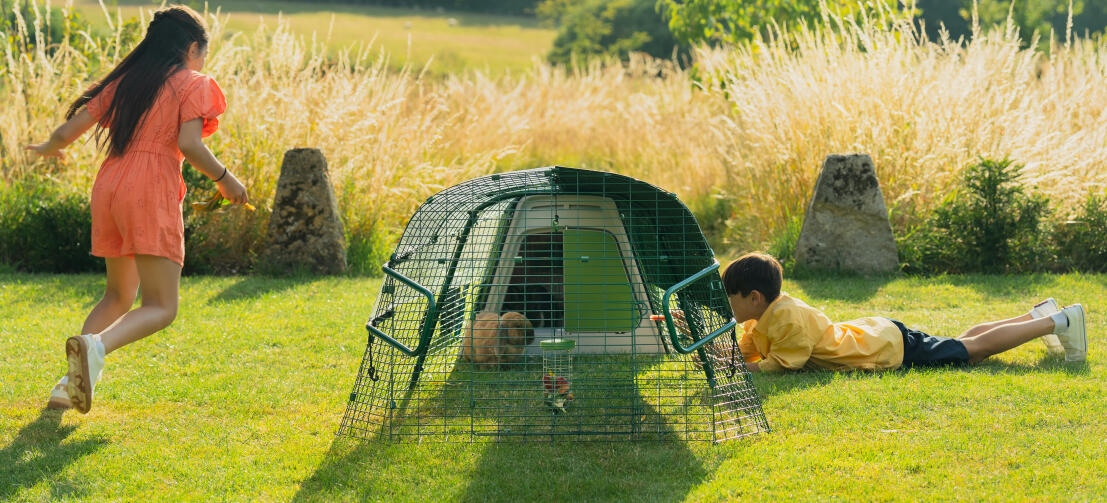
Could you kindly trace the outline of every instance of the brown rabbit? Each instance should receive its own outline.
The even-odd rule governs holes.
[[[500,333],[500,323],[498,314],[493,312],[481,312],[464,328],[460,356],[461,361],[470,361],[483,368],[489,368],[497,365],[499,361],[498,357]]]
[[[523,315],[517,312],[509,312],[502,315],[500,319],[500,329],[501,333],[500,346],[501,363],[514,363],[522,361],[522,354],[526,345],[533,341],[535,336],[534,329],[530,321]]]

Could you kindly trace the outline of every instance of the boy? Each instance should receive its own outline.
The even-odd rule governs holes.
[[[738,344],[750,371],[772,371],[818,368],[837,370],[867,369],[873,370],[974,363],[1050,333],[1056,334],[1066,351],[1066,361],[1085,361],[1086,339],[1083,307],[1079,303],[1060,310],[1051,298],[1022,316],[973,326],[956,338],[936,337],[908,328],[898,321],[881,317],[865,318],[834,324],[820,311],[780,291],[782,280],[782,267],[771,255],[750,252],[729,265],[723,275],[723,282],[736,320],[743,323],[744,333]]]

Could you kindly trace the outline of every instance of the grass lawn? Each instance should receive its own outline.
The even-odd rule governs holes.
[[[433,58],[430,70],[435,75],[469,69],[478,69],[497,76],[507,71],[520,72],[530,69],[533,58],[543,58],[550,49],[556,34],[555,30],[541,26],[536,18],[458,12],[326,3],[321,2],[215,0],[207,2],[211,12],[218,8],[229,17],[228,30],[252,34],[262,22],[271,27],[276,25],[279,13],[288,21],[293,31],[310,39],[314,32],[321,42],[330,31],[328,46],[332,51],[358,43],[367,44],[372,40],[374,49],[383,49],[389,56],[391,63],[397,67],[408,63],[420,68]],[[138,15],[139,8],[156,9],[158,5],[147,0],[121,0],[117,2],[105,2],[113,16],[118,8],[126,18]],[[74,6],[96,26],[107,27],[105,17],[98,0],[74,0]],[[202,9],[203,2],[191,2],[195,8]]]
[[[1037,341],[974,368],[882,373],[834,374],[818,372],[755,377],[773,433],[718,445],[697,443],[401,444],[351,441],[334,437],[364,349],[364,325],[380,282],[370,278],[295,279],[184,277],[179,318],[169,329],[111,354],[90,415],[43,411],[48,391],[64,371],[63,338],[75,332],[101,291],[102,276],[0,275],[0,447],[0,500],[176,501],[185,500],[573,501],[778,500],[1098,500],[1107,493],[1106,373],[1102,358],[1107,275],[874,279],[817,278],[786,282],[785,289],[840,320],[871,314],[888,315],[936,335],[952,335],[974,322],[1025,312],[1034,301],[1049,295],[1088,306],[1090,355],[1088,364],[1067,364],[1048,356]]]

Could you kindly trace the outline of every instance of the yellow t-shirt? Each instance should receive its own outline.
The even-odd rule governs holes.
[[[749,320],[743,324],[744,333],[738,344],[746,362],[760,361],[759,366],[762,371],[774,371],[815,367],[833,370],[848,370],[855,369],[874,370],[898,368],[902,362],[904,350],[901,332],[889,319],[877,317],[865,318],[834,324],[820,311],[782,292],[768,307],[759,320]]]

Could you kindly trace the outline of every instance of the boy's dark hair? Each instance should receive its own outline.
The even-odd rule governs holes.
[[[97,138],[101,148],[106,142],[110,155],[122,155],[130,141],[143,116],[153,104],[163,84],[171,74],[183,68],[184,58],[191,43],[196,41],[202,50],[208,46],[208,36],[204,21],[195,11],[185,6],[175,5],[155,12],[143,40],[107,75],[87,89],[68,109],[66,119],[70,119],[88,102],[99,94],[113,81],[119,81],[111,103],[105,109],[101,123],[110,126],[105,143],[101,138],[102,129],[98,123]]]
[[[744,255],[732,262],[726,269],[723,275],[723,284],[728,296],[738,294],[744,297],[749,295],[753,290],[757,290],[765,297],[766,301],[771,303],[779,296],[783,277],[782,267],[776,259],[770,255],[759,252],[752,252]]]

